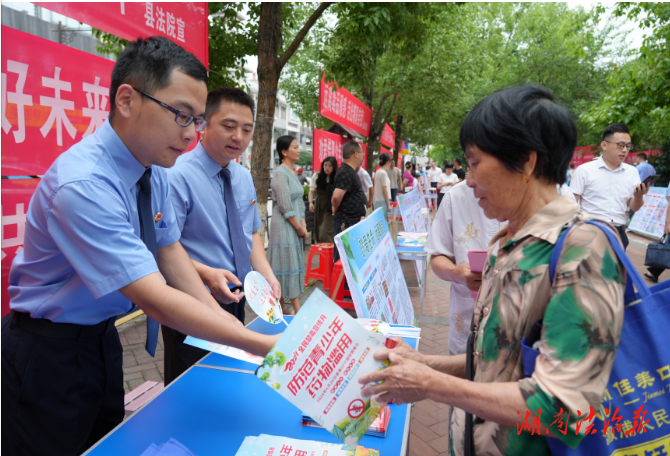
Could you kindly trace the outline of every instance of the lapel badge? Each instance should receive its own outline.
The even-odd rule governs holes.
[[[159,212],[159,213],[156,214],[154,218],[155,223],[157,223],[161,221],[163,217],[163,214]]]
[[[254,199],[253,201],[252,199],[251,206],[254,206],[256,203],[256,199]]]

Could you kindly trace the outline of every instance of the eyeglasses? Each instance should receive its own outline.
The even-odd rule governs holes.
[[[167,104],[140,90],[133,87],[134,90],[172,112],[175,113],[175,122],[179,125],[183,127],[188,127],[191,123],[195,122],[195,131],[200,132],[206,126],[207,122],[203,119],[198,119],[193,116],[185,111],[179,110]]]
[[[626,148],[630,151],[634,148],[634,144],[630,143],[620,142],[616,143],[609,141],[604,141],[608,143],[616,144],[619,150],[624,150],[624,148]]]

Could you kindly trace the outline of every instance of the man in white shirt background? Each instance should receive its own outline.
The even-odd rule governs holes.
[[[445,194],[449,192],[453,186],[459,182],[458,177],[453,172],[453,163],[448,161],[443,164],[445,168],[443,173],[438,177],[437,187],[438,191],[437,202],[437,207],[438,209]]]
[[[644,203],[643,197],[649,189],[649,185],[642,184],[637,169],[623,162],[633,147],[629,130],[625,124],[617,123],[609,126],[603,131],[601,144],[602,154],[598,159],[580,166],[575,170],[570,186],[578,203],[583,211],[591,214],[599,219],[613,224],[617,228],[625,250],[628,244],[628,239],[626,234],[627,220],[626,210],[628,206],[633,211],[639,210]]]
[[[441,173],[442,175],[442,170],[438,167],[436,166],[436,162],[432,161],[430,167],[427,172],[428,176],[430,180],[430,184],[431,188],[437,188],[437,186]]]
[[[362,189],[366,196],[367,200],[367,209],[372,208],[373,202],[373,182],[371,177],[366,170],[362,168],[362,165],[360,165],[356,170],[361,182]]]

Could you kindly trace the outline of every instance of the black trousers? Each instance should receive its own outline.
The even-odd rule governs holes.
[[[124,397],[122,359],[122,348],[116,327],[102,335],[72,339],[60,339],[40,336],[22,329],[11,323],[11,313],[2,318],[2,365],[1,369],[2,455],[79,455],[122,422],[124,415]]]
[[[438,193],[437,198],[437,207],[439,210],[439,207],[444,196],[444,193]]]
[[[161,325],[164,347],[164,384],[166,386],[210,352],[184,343],[186,335],[174,329]],[[244,324],[245,316],[245,308],[246,298],[243,298],[239,303],[225,304],[219,303],[223,309],[230,313]],[[232,291],[236,290],[238,288],[233,288]]]
[[[616,228],[618,232],[621,239],[624,251],[625,251],[628,245],[629,245],[629,241],[628,237],[626,233],[626,228],[628,228],[624,225],[620,225],[622,226],[616,226]]]

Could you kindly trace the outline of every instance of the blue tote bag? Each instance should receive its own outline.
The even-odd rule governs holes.
[[[611,245],[627,273],[624,322],[620,341],[610,378],[600,407],[592,421],[582,423],[582,429],[593,423],[595,432],[586,436],[575,450],[555,438],[546,439],[554,456],[590,456],[594,455],[617,456],[670,456],[670,279],[649,288],[622,248],[618,239],[607,225],[596,221],[586,222],[597,226],[605,232]],[[532,375],[538,351],[533,349],[525,338],[522,342],[522,352],[525,376]],[[550,263],[550,277],[552,282],[564,241],[570,229],[567,229],[560,237],[554,249]],[[628,431],[645,421],[644,432]],[[608,433],[604,435],[605,420],[609,423]]]

